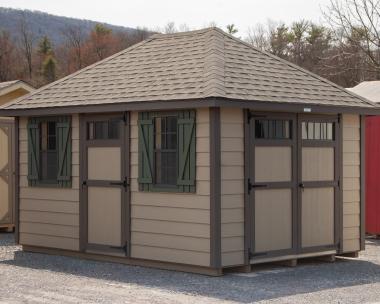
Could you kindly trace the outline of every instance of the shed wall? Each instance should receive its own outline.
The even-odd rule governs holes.
[[[243,111],[240,109],[234,109],[222,108],[221,111],[221,246],[222,266],[240,265],[244,263],[244,122]]]
[[[198,109],[196,119],[196,193],[177,193],[145,192],[139,191],[137,177],[138,179],[138,112],[131,113],[131,191],[131,256],[137,258],[206,266],[210,266],[210,143],[209,138],[210,134],[209,109]]]
[[[29,187],[27,177],[28,171],[27,158],[27,118],[20,118],[19,133],[20,183],[20,219],[19,217],[20,244],[74,250],[79,250],[79,119],[78,115],[73,115],[72,120],[72,188],[68,189],[61,188]]]
[[[360,250],[360,116],[345,114],[343,117],[343,252],[354,252]]]

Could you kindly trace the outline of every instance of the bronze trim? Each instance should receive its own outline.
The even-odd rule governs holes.
[[[214,268],[222,268],[221,253],[221,131],[220,108],[209,108],[210,132],[210,224],[210,247],[210,266]]]

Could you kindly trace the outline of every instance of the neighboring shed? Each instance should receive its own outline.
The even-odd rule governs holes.
[[[15,163],[14,154],[15,139],[14,128],[14,120],[6,117],[0,117],[0,229],[13,230],[15,221],[14,214],[14,180],[15,182],[14,175]],[[22,81],[16,80],[14,81],[0,82],[0,106],[24,95],[34,90],[31,86]]]
[[[379,110],[374,104],[330,82],[272,55],[262,52],[216,28],[165,35],[158,34],[117,54],[44,87],[0,109],[0,114],[16,117],[18,129],[17,241],[28,251],[52,253],[219,275],[228,267],[238,267],[247,270],[251,264],[316,256],[355,255],[364,248],[363,115]]]
[[[366,232],[369,234],[380,235],[380,116],[367,116],[365,120],[366,122],[366,132],[365,136],[366,150],[366,175],[365,179],[366,183]],[[365,81],[354,87],[349,90],[376,103],[380,103],[380,81]]]

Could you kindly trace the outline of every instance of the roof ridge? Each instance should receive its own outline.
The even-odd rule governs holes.
[[[350,91],[340,86],[335,83],[324,78],[295,64],[288,61],[270,53],[259,49],[248,43],[225,32],[219,28],[215,27],[214,30],[215,30],[222,33],[227,37],[235,41],[255,50],[256,51],[279,61],[289,66],[307,74],[325,83],[329,84],[353,97],[361,99],[364,102],[370,105],[378,107],[378,105],[369,100]]]
[[[119,56],[129,52],[130,51],[135,49],[151,41],[156,38],[150,37],[140,42],[120,51],[112,55],[94,63],[75,72],[57,80],[42,87],[36,90],[25,95],[20,98],[10,102],[2,106],[0,106],[0,108],[5,109],[9,106],[16,104],[24,100],[45,90],[57,84],[73,78],[85,71]]]
[[[163,39],[172,37],[185,36],[199,34],[206,33],[216,28],[214,27],[208,27],[206,28],[182,32],[168,33],[157,33],[153,34],[150,38],[157,39]]]
[[[204,80],[206,84],[204,90],[206,92],[211,93],[212,97],[224,96],[226,92],[225,91],[225,61],[224,44],[224,40],[222,43],[219,41],[225,38],[218,32],[218,38],[212,28],[208,28],[209,35],[205,43],[206,53],[204,65]],[[205,74],[206,72],[211,74],[211,76],[206,76]],[[220,54],[224,58],[220,59]]]

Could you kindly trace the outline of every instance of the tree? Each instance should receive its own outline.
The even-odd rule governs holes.
[[[112,52],[111,50],[113,46],[113,43],[112,30],[108,28],[102,24],[96,24],[90,35],[89,42],[90,47],[94,53],[95,53],[96,57],[95,61],[104,59],[105,57],[109,56]]]
[[[233,35],[237,33],[238,31],[238,30],[235,26],[234,24],[230,24],[226,26],[227,30],[227,32],[231,35]]]
[[[35,37],[33,33],[31,32],[30,27],[27,22],[25,13],[24,12],[20,14],[19,24],[20,48],[21,48],[27,67],[29,79],[32,79],[33,65],[32,60],[33,52]]]
[[[378,0],[331,0],[327,12],[324,13],[326,19],[337,37],[341,35],[344,43],[357,47],[352,49],[354,52],[356,48],[360,50],[364,56],[369,69],[376,72],[379,78],[380,76],[380,4]],[[352,52],[350,55],[355,56]]]
[[[79,26],[71,26],[63,29],[62,32],[63,36],[66,38],[66,42],[67,48],[69,48],[71,52],[71,56],[73,57],[73,61],[75,62],[75,69],[81,69],[83,66],[82,54],[83,50],[83,45],[85,40],[85,36],[83,31],[81,27]]]
[[[174,22],[171,22],[167,23],[164,29],[164,33],[166,34],[170,34],[178,32],[177,28],[176,27]]]
[[[261,24],[257,24],[257,25],[248,29],[248,34],[246,40],[246,42],[263,51],[268,51],[270,48],[269,37],[267,29]]]
[[[271,28],[270,31],[270,41],[269,39],[270,47],[270,51],[275,55],[282,58],[288,58],[289,56],[289,51],[288,47],[290,42],[290,36],[288,27],[284,24],[280,24],[279,26]]]
[[[46,36],[44,36],[40,41],[39,43],[38,52],[40,55],[45,56],[52,52],[52,46],[50,41],[48,37]]]
[[[10,34],[9,33],[5,31],[1,31],[0,34],[0,81],[5,81],[10,80],[14,67],[16,63],[14,59],[14,46],[11,40]]]
[[[53,56],[51,54],[47,56],[43,63],[42,68],[44,78],[47,83],[48,83],[52,82],[56,80],[56,61]]]

